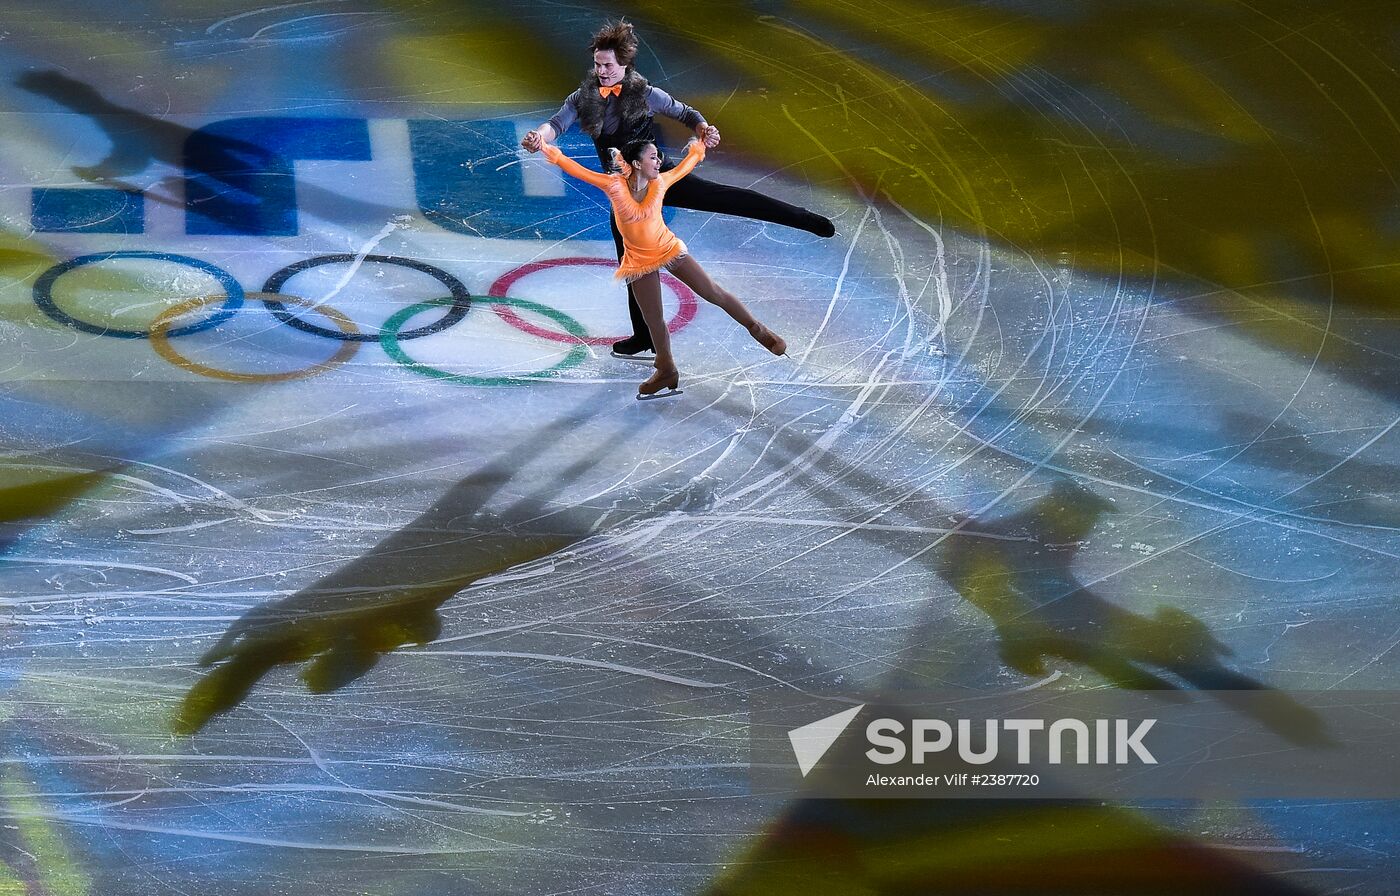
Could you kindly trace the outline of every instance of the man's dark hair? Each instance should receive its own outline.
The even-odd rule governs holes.
[[[626,67],[631,67],[638,50],[638,43],[632,24],[624,20],[609,20],[594,34],[589,48],[590,52],[612,50],[619,63]]]

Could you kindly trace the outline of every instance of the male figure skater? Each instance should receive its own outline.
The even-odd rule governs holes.
[[[551,143],[576,122],[592,138],[605,171],[612,169],[611,151],[638,139],[660,143],[653,117],[658,114],[675,119],[691,129],[707,148],[714,148],[720,141],[719,129],[707,123],[702,114],[651,85],[632,68],[639,45],[631,23],[608,21],[592,38],[593,69],[552,118],[524,136],[520,144],[530,152],[536,152],[546,143]],[[675,183],[665,194],[663,205],[750,218],[804,230],[825,238],[835,234],[831,220],[808,210],[747,190],[691,175]],[[634,335],[613,344],[613,353],[624,358],[655,352],[647,327],[629,284],[627,297]],[[619,261],[623,254],[623,240],[611,213],[610,224]],[[675,167],[673,161],[665,161],[662,171]]]

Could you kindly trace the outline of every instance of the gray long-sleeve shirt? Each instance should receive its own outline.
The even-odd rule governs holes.
[[[649,110],[654,114],[673,118],[692,130],[705,119],[697,110],[675,99],[663,90],[649,85],[646,89],[646,100]],[[578,120],[579,89],[570,94],[556,114],[546,122],[553,128],[556,137],[561,135]],[[609,96],[605,101],[603,129],[606,134],[621,129],[621,97]]]

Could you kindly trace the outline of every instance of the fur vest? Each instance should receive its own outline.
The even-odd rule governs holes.
[[[622,91],[619,97],[621,104],[622,127],[618,137],[622,142],[642,136],[647,136],[652,117],[646,99],[648,84],[647,80],[629,68],[622,81]],[[590,73],[580,86],[577,107],[580,129],[596,141],[602,136],[606,99],[599,95],[599,84],[595,74]]]

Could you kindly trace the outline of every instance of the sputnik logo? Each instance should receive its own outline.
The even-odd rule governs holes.
[[[863,704],[789,731],[788,737],[804,778],[866,705]]]

